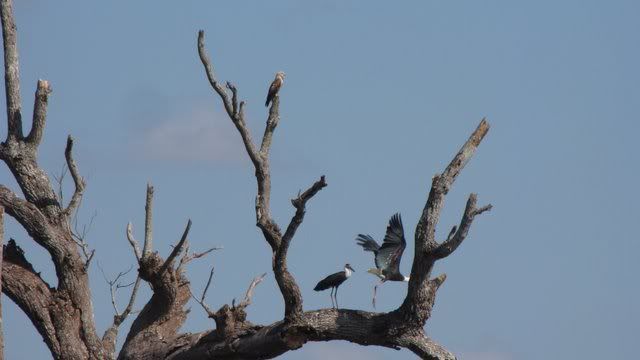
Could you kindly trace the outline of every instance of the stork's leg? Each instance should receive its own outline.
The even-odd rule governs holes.
[[[335,289],[335,293],[334,294],[336,305],[336,309],[339,309],[337,295],[338,290],[339,286],[338,285]]]
[[[374,289],[372,303],[374,310],[376,307],[376,300],[377,290],[378,286],[384,283],[385,281],[386,280],[382,279],[374,286]]]
[[[333,291],[334,293],[334,289],[332,286],[330,293],[331,300],[332,304],[332,308],[334,308],[335,307],[334,302]]]

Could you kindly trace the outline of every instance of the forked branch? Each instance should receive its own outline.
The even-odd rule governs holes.
[[[436,174],[432,180],[432,184],[427,201],[416,228],[415,237],[415,252],[407,295],[402,305],[398,310],[408,322],[412,323],[417,327],[422,327],[430,315],[435,298],[435,293],[446,277],[441,276],[430,280],[430,275],[436,260],[445,257],[455,250],[465,238],[474,216],[491,208],[490,205],[476,210],[476,195],[472,194],[469,199],[465,213],[458,229],[454,227],[445,241],[439,245],[435,239],[435,231],[444,202],[445,196],[461,171],[474,154],[477,148],[489,129],[489,123],[483,118],[477,127],[446,168],[442,174]]]
[[[454,252],[466,237],[475,216],[491,209],[492,205],[487,205],[480,208],[476,208],[477,200],[477,195],[472,192],[469,197],[464,213],[457,231],[452,231],[449,237],[432,252],[435,257],[439,259],[444,258]],[[456,226],[452,229],[455,230]]]
[[[271,247],[274,256],[273,267],[274,274],[285,303],[285,320],[290,322],[302,313],[302,297],[298,286],[293,276],[289,272],[286,265],[287,252],[291,241],[304,217],[306,202],[320,190],[327,186],[324,176],[311,187],[292,201],[296,211],[284,235],[280,232],[280,228],[271,217],[270,210],[271,183],[269,159],[269,155],[274,133],[280,119],[279,110],[279,96],[275,96],[272,100],[259,152],[257,151],[245,122],[243,107],[245,102],[240,102],[238,107],[238,89],[232,84],[228,82],[227,87],[231,92],[231,97],[215,78],[212,65],[204,44],[204,31],[198,31],[198,52],[205,69],[209,82],[213,89],[220,97],[231,120],[235,125],[239,132],[245,145],[246,150],[254,166],[257,184],[256,211],[257,226],[261,229],[266,240]]]

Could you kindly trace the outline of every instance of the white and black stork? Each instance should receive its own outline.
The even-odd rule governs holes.
[[[400,214],[396,213],[391,218],[388,224],[382,247],[369,235],[359,234],[356,238],[358,245],[362,246],[364,250],[374,252],[376,269],[369,269],[368,272],[377,276],[380,278],[380,282],[375,285],[372,303],[375,309],[376,303],[376,294],[378,286],[387,281],[409,281],[409,277],[401,274],[399,268],[402,255],[406,247],[406,244],[402,222]]]
[[[332,307],[338,308],[337,292],[340,285],[350,277],[355,270],[348,263],[344,265],[344,270],[333,274],[329,275],[322,280],[318,282],[314,289],[316,291],[322,291],[331,288],[331,293]],[[334,303],[334,296],[335,298],[335,306]]]

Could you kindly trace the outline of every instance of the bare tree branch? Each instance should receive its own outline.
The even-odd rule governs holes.
[[[211,284],[214,273],[214,267],[212,266],[206,285],[200,298],[200,299],[196,298],[190,290],[190,293],[192,298],[199,304],[200,304],[207,314],[208,318],[214,318],[215,316],[215,312],[207,305],[205,301],[206,295]]]
[[[69,170],[73,179],[75,187],[74,193],[67,207],[64,211],[67,216],[71,216],[76,210],[80,203],[86,184],[83,178],[80,176],[79,171],[72,154],[74,139],[69,135],[67,139],[67,142],[65,150],[65,156]]]
[[[327,186],[324,176],[321,176],[320,180],[316,181],[310,188],[291,201],[296,210],[296,212],[288,226],[276,251],[274,265],[274,274],[279,287],[284,299],[285,305],[285,319],[290,320],[302,313],[302,295],[293,275],[287,270],[287,255],[290,243],[297,229],[304,219],[306,202],[310,199],[323,188]]]
[[[137,276],[135,281],[133,284],[133,289],[130,296],[128,304],[122,313],[119,313],[117,307],[115,299],[115,293],[119,288],[128,287],[117,284],[114,291],[113,282],[109,281],[101,268],[104,277],[110,287],[112,303],[115,312],[112,325],[106,330],[103,336],[102,341],[105,351],[111,359],[115,357],[115,349],[119,327],[132,312],[135,301],[141,280],[140,276]],[[114,282],[117,282],[122,273],[119,273]]]
[[[4,53],[5,85],[8,126],[8,133],[7,140],[21,140],[23,136],[21,114],[21,98],[20,93],[18,49],[17,48],[17,35],[16,26],[13,15],[13,4],[11,0],[2,0],[0,3],[0,11],[2,26]]]
[[[37,207],[29,202],[19,198],[9,189],[0,184],[0,206],[4,207],[7,213],[15,219],[22,225],[29,235],[41,245],[51,252],[58,248],[53,235],[53,232],[44,216]]]
[[[403,303],[398,310],[404,317],[406,321],[411,323],[416,327],[422,327],[430,315],[434,301],[436,288],[430,287],[429,278],[435,262],[439,257],[433,252],[439,246],[435,240],[435,232],[446,195],[460,172],[472,156],[489,129],[489,125],[486,120],[482,119],[478,126],[458,152],[441,175],[435,175],[432,180],[432,184],[426,204],[417,226],[415,234],[415,251],[407,294]],[[451,246],[458,233],[462,234],[458,229],[455,235],[448,236],[451,241],[444,241]]]
[[[189,253],[189,247],[188,242],[185,246],[185,249],[184,254],[180,261],[178,266],[177,269],[179,271],[187,264],[192,260],[201,258],[207,255],[213,251],[216,250],[220,250],[223,248],[221,247],[213,247],[209,249],[199,253]]]
[[[182,251],[187,241],[187,237],[191,226],[193,222],[189,219],[182,236],[180,240],[176,246],[175,246],[170,254],[167,258],[162,267],[160,271],[160,274],[164,273],[167,269],[173,266],[173,263],[176,258]]]
[[[278,124],[279,120],[279,95],[276,94],[272,104],[269,110],[269,115],[267,120],[262,142],[261,146],[260,153],[263,159],[268,158],[271,145],[272,141],[273,134]]]
[[[415,336],[409,336],[401,337],[400,343],[402,347],[406,347],[421,358],[423,359],[436,360],[454,360],[457,358],[453,354],[431,339],[423,335],[419,335]]]
[[[52,290],[46,282],[36,273],[31,264],[27,261],[21,248],[17,246],[15,240],[11,239],[4,248],[3,257],[3,266],[4,270],[3,277],[2,292],[8,296],[14,303],[20,307],[29,318],[53,353],[60,353],[60,345],[49,309],[53,301],[52,296]]]
[[[198,34],[198,51],[199,55],[204,67],[210,84],[213,88],[220,96],[223,102],[225,108],[230,117],[234,117],[235,115],[234,108],[228,95],[225,91],[223,87],[219,84],[215,78],[213,67],[211,63],[208,55],[205,48],[204,41],[204,31],[200,30]]]
[[[126,233],[128,241],[129,242],[133,249],[134,254],[138,263],[140,263],[142,256],[139,245],[138,244],[134,237],[133,232],[131,221],[127,224]]]
[[[477,199],[477,195],[472,193],[469,197],[458,231],[452,232],[448,238],[435,249],[432,252],[434,256],[438,259],[444,258],[454,252],[466,237],[475,216],[483,212],[490,210],[492,206],[488,205],[481,208],[480,209],[476,208]],[[455,234],[452,237],[451,234]]]
[[[296,212],[289,224],[283,236],[281,247],[281,250],[287,251],[290,242],[294,235],[298,227],[304,219],[306,203],[316,194],[325,187],[327,186],[324,175],[322,175],[319,180],[315,182],[312,186],[303,193],[299,194],[297,198],[291,200],[292,205],[296,208]]]
[[[147,184],[146,196],[145,209],[145,234],[143,247],[142,258],[147,257],[152,249],[153,249],[152,240],[153,235],[152,234],[153,202],[154,188],[151,184]]]
[[[48,101],[48,97],[52,91],[48,81],[44,80],[38,80],[36,94],[35,92],[35,97],[33,114],[32,127],[30,132],[26,139],[26,142],[36,147],[40,144],[44,131],[46,121]]]
[[[263,273],[263,274],[254,278],[250,284],[245,294],[245,296],[243,300],[240,304],[237,305],[240,307],[248,307],[251,303],[252,298],[254,289],[262,282],[265,277],[266,277],[267,273]]]

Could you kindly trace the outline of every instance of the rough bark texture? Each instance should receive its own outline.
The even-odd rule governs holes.
[[[64,155],[75,186],[74,193],[66,207],[56,194],[47,173],[37,164],[38,148],[43,136],[51,87],[45,79],[37,82],[31,131],[25,138],[22,128],[17,36],[10,0],[0,0],[4,51],[5,85],[7,100],[7,137],[0,145],[0,157],[15,178],[22,196],[0,183],[0,206],[24,228],[32,240],[50,253],[59,285],[52,287],[43,280],[13,238],[4,245],[0,273],[2,291],[27,315],[56,359],[256,359],[271,358],[301,347],[308,341],[346,340],[357,344],[409,349],[423,359],[455,359],[454,355],[425,335],[424,326],[430,316],[438,289],[447,277],[443,274],[432,278],[431,272],[436,261],[452,254],[464,240],[476,215],[490,209],[490,205],[478,208],[476,194],[471,194],[460,223],[441,244],[435,241],[435,230],[447,192],[488,131],[489,125],[484,119],[442,174],[434,176],[426,204],[415,233],[415,254],[406,298],[399,308],[386,314],[344,309],[303,310],[303,299],[295,278],[287,267],[288,249],[304,219],[307,203],[328,184],[323,176],[291,201],[295,211],[284,232],[270,215],[271,181],[269,152],[279,120],[280,97],[276,95],[272,101],[259,147],[254,144],[245,119],[245,101],[239,101],[238,89],[228,81],[224,86],[218,82],[204,44],[204,33],[199,31],[197,46],[210,85],[221,101],[228,116],[237,129],[256,173],[257,193],[255,204],[256,222],[271,250],[272,269],[285,304],[282,320],[269,325],[254,325],[246,319],[253,291],[265,275],[257,277],[250,285],[243,301],[212,311],[204,302],[213,271],[201,297],[196,300],[216,323],[215,329],[193,334],[179,332],[188,315],[187,304],[193,295],[183,269],[186,264],[209,253],[212,249],[199,253],[189,253],[190,220],[172,252],[165,258],[152,248],[153,188],[148,184],[145,205],[144,242],[142,248],[135,239],[132,224],[127,225],[126,234],[138,264],[138,276],[125,309],[120,313],[114,295],[118,278],[109,281],[115,314],[112,325],[99,338],[95,325],[87,272],[91,258],[84,240],[72,231],[70,222],[81,201],[86,185],[73,156],[74,139],[69,136]],[[116,341],[120,326],[132,311],[138,288],[142,281],[148,283],[154,293],[134,319],[120,353],[116,350]]]
[[[4,360],[4,340],[2,306],[2,300],[1,302],[2,297],[0,295],[0,360]],[[2,259],[3,250],[4,242],[4,208],[0,205],[0,259]],[[0,261],[0,289],[2,289],[2,261]]]

